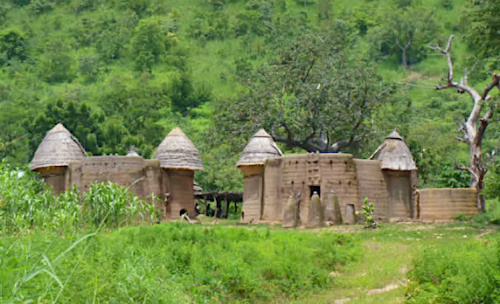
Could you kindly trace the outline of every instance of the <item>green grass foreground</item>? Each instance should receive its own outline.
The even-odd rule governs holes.
[[[305,233],[264,228],[251,229],[215,226],[191,226],[180,223],[166,223],[161,225],[123,228],[116,231],[74,236],[61,236],[46,232],[20,237],[4,235],[0,241],[0,303],[24,303],[28,302],[49,303],[238,303],[273,302],[277,299],[293,299],[304,293],[328,289],[335,285],[335,278],[328,275],[339,267],[359,257],[362,251],[352,236],[328,232],[324,233]]]

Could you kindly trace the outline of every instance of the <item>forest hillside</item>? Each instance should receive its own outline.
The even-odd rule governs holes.
[[[496,1],[478,0],[207,0],[3,0],[0,4],[0,158],[16,166],[28,164],[37,146],[47,131],[60,121],[78,138],[90,155],[125,154],[132,144],[142,156],[149,158],[166,134],[176,126],[180,126],[200,150],[206,171],[197,173],[196,180],[204,189],[237,190],[242,188],[242,178],[235,165],[241,151],[252,134],[262,127],[272,133],[285,153],[310,151],[349,152],[359,157],[368,157],[395,127],[408,142],[418,166],[421,186],[458,187],[469,185],[469,173],[456,169],[456,164],[468,164],[468,147],[457,140],[459,123],[466,119],[473,102],[467,94],[457,94],[455,90],[435,91],[434,87],[447,73],[446,58],[428,46],[433,45],[445,46],[450,34],[456,35],[452,51],[457,77],[462,77],[464,68],[472,69],[468,82],[480,91],[487,84],[494,69],[500,67],[497,48],[500,38],[500,5]],[[482,149],[491,156],[499,148],[500,128],[495,122],[487,129]],[[495,185],[500,168],[494,158],[486,158],[490,169],[486,179],[486,191],[490,198],[500,196]]]

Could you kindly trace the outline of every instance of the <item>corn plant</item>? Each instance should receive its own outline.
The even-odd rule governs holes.
[[[12,232],[25,233],[35,229],[57,230],[61,232],[79,229],[101,227],[111,228],[148,222],[153,223],[158,221],[158,213],[153,204],[148,204],[136,197],[127,189],[112,183],[94,183],[87,193],[82,193],[75,187],[64,192],[57,196],[53,195],[51,189],[46,187],[42,180],[25,168],[21,171],[12,168],[4,162],[0,162],[0,227],[4,233]]]

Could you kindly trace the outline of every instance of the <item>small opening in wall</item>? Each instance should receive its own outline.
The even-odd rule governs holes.
[[[308,187],[310,188],[310,196],[309,194],[310,198],[314,193],[315,192],[317,192],[318,195],[321,196],[321,187],[319,186],[312,186]]]
[[[185,214],[187,214],[187,210],[185,209],[181,209],[179,215],[182,216]]]

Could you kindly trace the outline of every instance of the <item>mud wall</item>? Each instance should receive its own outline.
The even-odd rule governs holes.
[[[389,198],[385,181],[380,165],[381,162],[377,160],[371,160],[353,159],[356,166],[357,179],[358,183],[359,203],[362,206],[364,197],[367,197],[369,201],[374,203],[375,213],[374,213],[376,220],[385,221],[388,219],[389,205]]]
[[[243,200],[242,211],[244,214],[244,222],[251,222],[255,223],[261,219],[262,215],[263,176],[264,170],[264,166],[260,165],[254,166],[241,166],[240,168],[244,175],[244,187]]]
[[[301,193],[301,200],[299,206],[299,217],[302,223],[306,221],[308,214],[307,210],[309,201],[309,191],[306,182],[306,154],[302,155],[289,155],[282,157],[281,170],[281,178],[279,187],[280,205],[285,206],[287,200],[290,195],[294,193]],[[276,210],[276,216],[283,217],[283,210]],[[267,204],[266,200],[265,204]]]
[[[467,188],[443,188],[441,189],[425,189],[419,190],[419,202],[418,206],[420,210],[420,219],[425,221],[444,220],[451,220],[458,215],[463,214],[472,216],[477,214],[477,193],[475,189]]]
[[[189,216],[194,217],[195,213],[194,208],[194,197],[193,186],[194,172],[189,170],[166,170],[168,177],[168,193],[169,193],[167,206],[168,206],[170,220],[179,218],[181,211],[187,212]]]
[[[281,170],[282,158],[274,158],[266,160],[265,164],[263,192],[264,194],[263,201],[262,220],[269,221],[278,221],[282,220],[283,216],[282,211],[284,207],[282,204],[279,188],[281,181]]]
[[[387,186],[387,190],[389,198],[389,206],[388,215],[390,220],[405,220],[413,218],[414,210],[414,206],[412,200],[412,184],[411,171],[382,170],[385,181]]]
[[[87,191],[93,183],[110,181],[124,187],[129,187],[130,191],[139,197],[146,199],[153,195],[163,197],[161,171],[158,161],[152,160],[145,160],[140,157],[112,156],[94,156],[92,157],[87,157],[80,161],[71,163],[68,171],[66,174],[66,188],[71,187],[74,183],[78,187],[80,191]]]
[[[52,187],[52,193],[57,195],[63,192],[67,189],[66,184],[66,175],[67,167],[63,166],[59,166],[55,167],[46,167],[37,169],[44,181],[48,186]]]
[[[285,205],[286,201],[291,193],[301,192],[302,196],[299,208],[301,222],[304,223],[308,217],[310,200],[313,191],[319,191],[323,201],[328,191],[333,190],[337,194],[342,214],[345,218],[346,205],[353,204],[358,211],[360,206],[356,168],[352,155],[340,153],[308,153],[310,154],[290,155],[282,157],[281,171],[282,170],[280,190],[279,191],[281,208]],[[279,214],[282,217],[283,212],[280,210]]]

